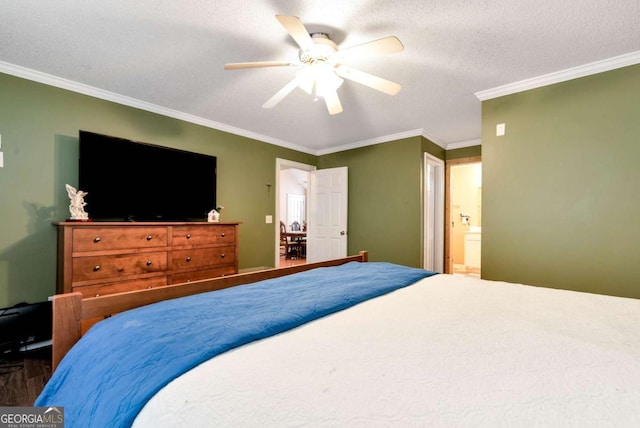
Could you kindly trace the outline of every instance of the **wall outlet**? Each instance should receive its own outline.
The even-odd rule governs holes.
[[[272,215],[266,215],[265,217],[265,221],[268,225],[269,224],[273,223],[273,219]]]
[[[4,166],[3,161],[3,152],[0,152],[0,168],[2,168]]]

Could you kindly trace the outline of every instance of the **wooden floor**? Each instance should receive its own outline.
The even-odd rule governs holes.
[[[52,371],[51,366],[51,347],[46,347],[31,351],[18,353],[15,355],[3,356],[0,360],[0,406],[32,406],[35,400],[38,396],[51,376]]]
[[[286,267],[298,265],[302,264],[306,264],[306,260],[305,258],[297,259],[287,259],[283,256],[281,256],[279,260],[279,267]]]

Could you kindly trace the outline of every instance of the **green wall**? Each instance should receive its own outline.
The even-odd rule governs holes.
[[[383,261],[418,267],[422,266],[422,161],[424,151],[441,158],[445,157],[443,149],[422,137],[418,136],[404,139],[326,155],[319,158],[317,167],[326,168],[348,166],[348,189],[349,195],[348,218],[348,254],[354,254],[363,249],[368,250],[370,261]]]
[[[476,146],[472,146],[463,148],[448,150],[446,152],[446,160],[450,160],[466,158],[473,157],[481,157],[482,153],[482,146],[478,145]]]
[[[80,129],[218,156],[218,202],[225,207],[222,220],[240,221],[240,267],[273,266],[275,231],[272,224],[265,224],[264,216],[275,212],[275,197],[272,193],[275,180],[275,158],[282,158],[324,168],[345,165],[349,168],[349,255],[365,248],[370,251],[370,260],[387,261],[417,267],[422,264],[422,181],[423,153],[427,152],[443,160],[450,154],[429,140],[419,136],[318,157],[88,96],[0,73],[0,126],[5,164],[0,170],[0,308],[23,301],[32,302],[44,300],[55,291],[56,239],[54,222],[66,219],[69,215],[65,183],[77,185],[78,133]]]
[[[640,189],[640,64],[491,100],[482,103],[483,212],[482,274],[484,278],[527,283],[534,285],[640,298],[640,281],[635,269],[640,261]],[[506,136],[495,137],[497,123],[506,123]]]
[[[275,231],[272,224],[265,224],[265,215],[275,213],[275,197],[267,184],[275,184],[275,161],[277,157],[314,165],[317,157],[311,155],[83,95],[7,75],[0,74],[0,132],[5,165],[0,171],[0,308],[24,301],[32,302],[44,300],[55,291],[56,235],[52,222],[63,220],[69,216],[65,182],[77,186],[78,131],[81,129],[218,156],[218,202],[225,207],[222,220],[240,221],[240,267],[273,266]]]

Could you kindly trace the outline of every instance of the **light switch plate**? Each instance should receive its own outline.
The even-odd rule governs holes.
[[[269,224],[273,223],[273,220],[272,215],[266,215],[265,217],[265,221],[268,225]]]
[[[505,123],[501,123],[496,125],[496,136],[504,136],[505,134]]]
[[[3,152],[0,152],[0,168],[2,168],[4,166],[3,161]]]

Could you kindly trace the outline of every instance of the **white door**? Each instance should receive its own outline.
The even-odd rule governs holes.
[[[310,171],[309,178],[308,223],[307,234],[307,262],[314,262],[343,257],[347,257],[347,237],[348,167],[343,167]]]

